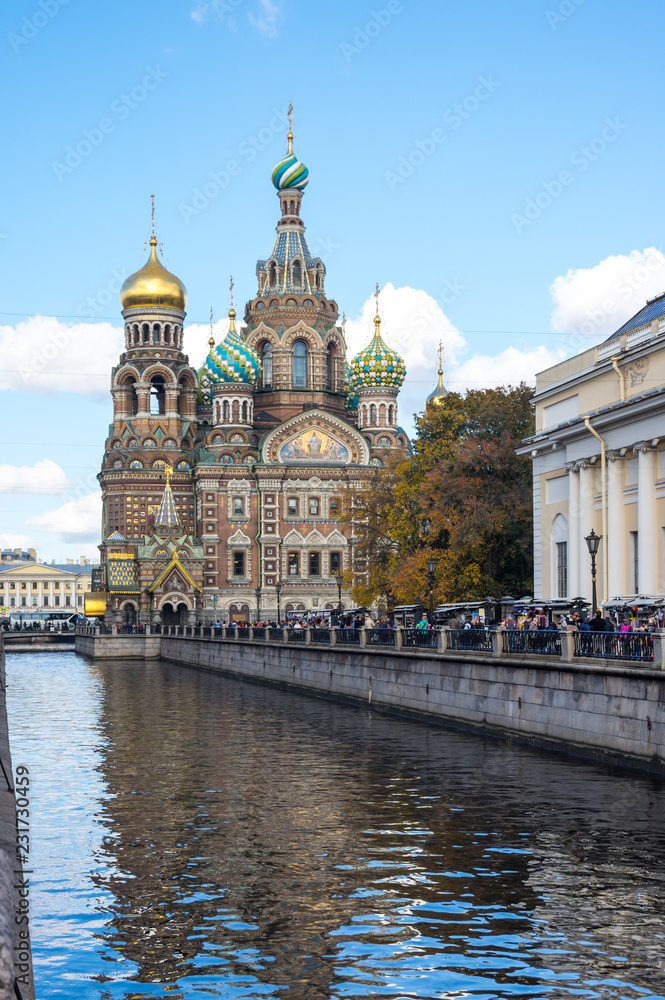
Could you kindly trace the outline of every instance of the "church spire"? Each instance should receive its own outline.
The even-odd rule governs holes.
[[[179,527],[180,523],[173,496],[170,484],[170,479],[173,472],[171,466],[167,465],[165,469],[166,480],[166,484],[158,512],[155,521],[155,527],[165,526],[170,527]]]

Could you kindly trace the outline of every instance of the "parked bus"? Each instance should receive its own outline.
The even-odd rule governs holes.
[[[5,620],[4,627],[12,631],[17,630],[39,630],[70,631],[75,629],[77,624],[85,623],[85,616],[75,611],[50,611],[46,610],[39,612],[34,611],[28,612],[18,611],[10,613],[9,618]]]

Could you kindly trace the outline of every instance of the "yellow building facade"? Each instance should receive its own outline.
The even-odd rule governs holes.
[[[524,441],[518,453],[532,457],[533,469],[534,515],[534,595],[537,599],[591,597],[591,561],[585,539],[592,529],[602,537],[598,555],[598,601],[631,596],[662,596],[665,592],[665,293],[651,301],[602,344],[537,374],[535,400],[536,434]]]

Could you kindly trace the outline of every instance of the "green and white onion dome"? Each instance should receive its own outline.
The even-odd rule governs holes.
[[[398,388],[402,385],[406,376],[406,369],[403,359],[393,350],[386,345],[379,332],[380,319],[376,316],[375,321],[375,334],[368,347],[358,353],[351,361],[349,366],[351,379],[357,388],[366,388],[382,386]]]
[[[291,152],[275,166],[272,172],[272,182],[278,191],[289,189],[296,189],[301,190],[305,188],[309,180],[309,172],[307,167]]]
[[[212,388],[221,383],[255,385],[261,368],[260,361],[257,355],[244,341],[235,328],[235,311],[231,308],[229,315],[231,323],[229,332],[222,342],[215,347],[211,337],[209,354],[199,372],[199,401],[210,402],[212,397]]]

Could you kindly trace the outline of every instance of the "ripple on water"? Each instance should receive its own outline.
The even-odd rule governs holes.
[[[471,735],[447,731],[162,664],[90,664],[72,653],[7,655],[8,703],[14,764],[30,767],[32,804],[33,940],[38,996],[124,1000],[137,997],[311,998],[468,996],[475,998],[662,998],[665,944],[665,789],[662,782]]]

